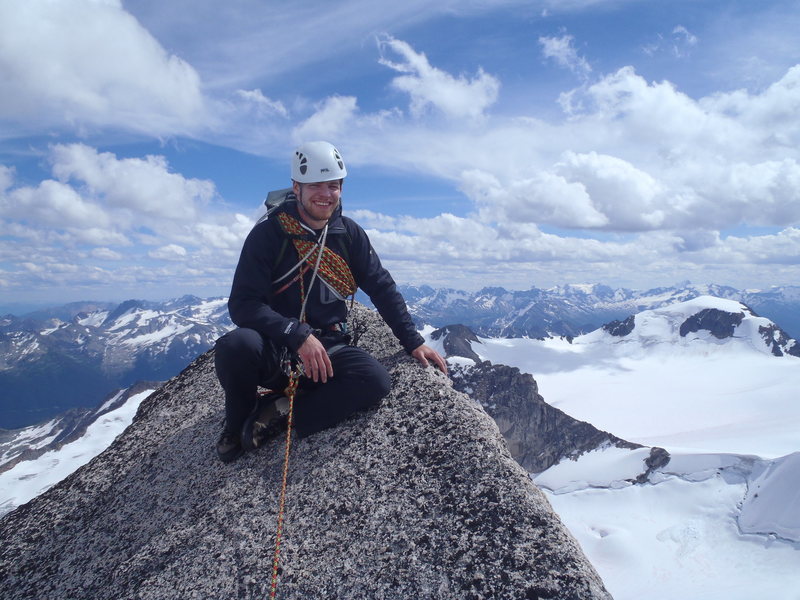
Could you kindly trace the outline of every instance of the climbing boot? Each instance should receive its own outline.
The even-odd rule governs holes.
[[[216,444],[216,448],[219,459],[224,463],[229,463],[237,459],[244,451],[241,443],[239,434],[233,433],[224,428]]]
[[[241,436],[241,443],[244,450],[249,451],[262,446],[276,437],[286,428],[288,413],[288,399],[280,393],[272,393],[263,396],[259,399],[255,408],[243,425]]]

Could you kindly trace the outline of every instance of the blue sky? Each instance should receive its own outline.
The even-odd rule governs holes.
[[[210,1],[0,0],[0,305],[227,294],[240,248],[267,191],[288,185],[288,156],[299,142],[325,138],[340,147],[348,166],[343,206],[368,232],[376,249],[398,282],[475,289],[491,285],[513,289],[593,282],[645,289],[685,280],[755,288],[799,284],[800,240],[800,7],[796,2],[567,0],[542,2],[505,0],[286,2],[255,0]]]

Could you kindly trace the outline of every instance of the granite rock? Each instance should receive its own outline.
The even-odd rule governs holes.
[[[356,416],[334,428],[293,443],[288,474],[286,517],[279,573],[278,598],[443,598],[550,598],[567,599],[610,598],[600,578],[523,468],[514,461],[495,423],[477,403],[452,388],[447,377],[429,368],[424,370],[402,352],[383,323],[373,314],[357,307],[354,317],[362,323],[359,343],[385,362],[392,376],[393,390],[377,409]],[[283,468],[284,442],[281,438],[227,466],[218,461],[213,447],[222,422],[222,393],[214,374],[212,349],[144,401],[133,423],[108,449],[59,484],[0,519],[0,576],[4,599],[255,599],[269,596],[280,481]]]

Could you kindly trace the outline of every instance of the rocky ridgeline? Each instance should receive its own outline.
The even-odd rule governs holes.
[[[494,420],[506,440],[513,458],[531,473],[540,473],[565,458],[575,458],[589,451],[608,446],[632,449],[643,446],[628,442],[577,419],[546,403],[538,391],[538,385],[532,376],[514,367],[482,361],[472,347],[472,343],[481,343],[473,331],[462,325],[451,325],[432,332],[431,337],[435,340],[440,340],[447,357],[458,356],[476,361],[474,365],[455,365],[451,366],[454,388],[467,394],[480,404]]]
[[[431,369],[424,370],[405,355],[376,316],[359,308],[355,313],[361,327],[360,343],[390,367],[394,389],[378,409],[356,416],[337,427],[294,443],[288,477],[287,506],[278,593],[279,598],[557,598],[561,599],[610,598],[598,576],[524,469],[513,460],[495,424],[476,402],[452,388],[447,378]],[[217,461],[213,446],[222,421],[222,394],[213,371],[213,354],[209,351],[143,402],[132,425],[106,451],[58,485],[0,520],[0,576],[4,599],[65,599],[264,598],[268,596],[284,444],[280,439],[228,466]]]
[[[559,409],[548,405],[539,393],[537,383],[530,374],[520,372],[518,368],[481,361],[473,367],[453,367],[453,384],[455,389],[466,392],[481,405],[494,420],[508,444],[512,457],[531,473],[540,473],[565,458],[576,458],[589,451],[608,446],[630,449],[641,448],[641,445],[628,442],[595,427],[589,423],[575,419]]]

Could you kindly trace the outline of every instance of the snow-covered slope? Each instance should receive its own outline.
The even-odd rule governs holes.
[[[5,431],[0,442],[0,517],[50,488],[106,449],[111,443],[132,421],[141,402],[154,391],[155,386],[138,385],[135,392],[120,390],[95,410],[79,416],[71,413],[51,420],[46,423],[14,431]]]
[[[482,360],[514,366],[533,375],[545,400],[570,415],[635,443],[666,448],[672,457],[666,465],[652,471],[644,486],[628,481],[642,471],[650,448],[631,450],[609,447],[566,460],[535,476],[535,482],[548,492],[553,506],[580,542],[616,600],[750,599],[797,600],[800,596],[800,407],[800,359],[789,354],[796,344],[768,320],[756,317],[740,303],[706,296],[644,312],[574,339],[482,339],[471,347]]]

